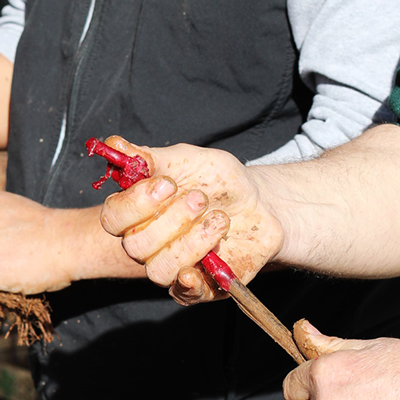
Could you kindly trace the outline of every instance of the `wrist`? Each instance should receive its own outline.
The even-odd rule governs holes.
[[[56,224],[60,230],[59,253],[59,265],[71,281],[86,279],[107,278],[140,278],[146,276],[144,267],[138,264],[128,257],[121,244],[121,239],[110,235],[102,227],[100,221],[100,216],[101,206],[81,209],[70,209],[66,210],[54,209],[50,211],[53,215],[52,224]]]
[[[298,241],[300,235],[302,220],[296,212],[297,205],[295,200],[298,196],[298,190],[302,188],[297,188],[296,181],[292,179],[291,168],[287,165],[269,165],[265,166],[255,166],[249,167],[258,186],[260,202],[266,213],[270,213],[279,223],[282,229],[282,243],[276,255],[270,261],[285,263],[290,263],[292,258],[290,254],[295,252],[291,249]]]
[[[311,161],[299,163],[262,166],[253,167],[258,176],[260,191],[260,198],[266,210],[278,220],[282,228],[283,235],[282,246],[271,261],[287,265],[304,267],[313,270],[319,270],[321,265],[326,263],[326,251],[317,250],[322,246],[326,246],[330,243],[329,230],[332,221],[342,221],[342,200],[339,193],[330,187],[326,187],[320,171],[315,164]]]

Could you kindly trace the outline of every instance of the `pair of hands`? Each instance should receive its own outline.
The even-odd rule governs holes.
[[[133,260],[122,251],[119,238],[106,234],[99,224],[100,207],[83,210],[52,210],[24,198],[4,192],[0,193],[1,208],[0,229],[2,233],[1,268],[1,289],[29,293],[60,289],[74,280],[102,277],[139,277],[147,274],[157,284],[170,287],[171,295],[182,304],[192,304],[225,296],[204,273],[199,262],[212,248],[224,259],[244,283],[249,282],[266,263],[276,260],[285,262],[285,254],[289,254],[285,235],[289,233],[287,221],[293,219],[278,213],[281,207],[272,201],[279,186],[257,167],[246,168],[226,152],[183,145],[162,149],[138,148],[122,140],[113,138],[109,144],[130,155],[140,153],[150,160],[153,178],[140,182],[129,190],[112,195],[104,205],[101,220],[105,228],[114,235],[123,236],[123,246]],[[316,334],[311,337],[322,353],[336,351],[302,365],[292,372],[285,381],[284,387],[286,399],[304,399],[367,398],[372,392],[375,398],[397,398],[400,390],[396,378],[400,369],[398,359],[400,348],[397,339],[378,339],[371,341],[345,341]]]

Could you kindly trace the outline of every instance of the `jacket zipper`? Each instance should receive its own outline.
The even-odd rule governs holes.
[[[51,188],[57,181],[60,166],[66,153],[70,137],[70,124],[74,120],[77,103],[77,99],[84,68],[81,67],[83,63],[89,55],[96,38],[95,33],[100,18],[103,0],[91,0],[85,24],[82,33],[79,47],[77,51],[73,65],[66,103],[66,107],[60,132],[59,141],[53,159],[47,182],[44,191],[42,204],[48,206],[50,202],[51,192]]]

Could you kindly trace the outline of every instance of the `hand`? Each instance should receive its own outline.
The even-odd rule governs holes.
[[[382,338],[371,340],[346,340],[335,337],[330,337],[323,335],[305,320],[302,327],[307,347],[312,347],[321,355],[316,359],[304,363],[291,372],[286,378],[283,385],[285,400],[336,400],[351,399],[356,400],[373,399],[392,400],[400,398],[400,339]]]
[[[233,270],[243,283],[248,283],[258,272],[280,249],[283,239],[283,233],[280,224],[272,215],[260,195],[259,184],[260,177],[255,169],[243,166],[237,159],[227,152],[182,144],[165,148],[148,148],[135,146],[118,137],[111,137],[105,143],[131,156],[139,154],[148,161],[152,178],[140,181],[128,190],[111,195],[105,202],[102,213],[102,224],[109,233],[123,237],[123,245],[129,256],[145,265],[149,278],[161,286],[171,286],[170,293],[180,304],[189,304],[211,300],[221,295],[214,282],[205,274],[199,262],[210,250],[214,250]]]
[[[69,285],[74,280],[104,277],[145,277],[144,268],[128,258],[120,245],[120,241],[104,232],[99,222],[100,207],[84,209],[63,210],[46,208],[40,204],[18,195],[0,191],[0,290],[14,292],[21,292],[27,294],[58,290]]]

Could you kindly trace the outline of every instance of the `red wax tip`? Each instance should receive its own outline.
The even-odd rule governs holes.
[[[91,138],[86,142],[86,146],[88,150],[89,158],[95,154],[103,157],[109,162],[113,165],[120,168],[125,168],[129,164],[136,161],[137,156],[133,157],[128,156],[120,151],[114,149],[102,142],[95,138]]]
[[[221,259],[218,256],[215,252],[212,251],[206,255],[201,262],[207,271],[207,272],[211,274],[214,279],[223,290],[229,292],[231,285],[233,280],[238,279],[234,273],[228,265]]]
[[[108,162],[106,174],[100,178],[100,180],[92,184],[93,188],[100,189],[104,182],[111,177],[123,190],[128,188],[137,182],[150,176],[148,166],[145,160],[141,157],[137,155],[133,157],[128,156],[120,151],[114,149],[95,138],[91,138],[86,142],[89,158],[95,154],[105,158]]]

